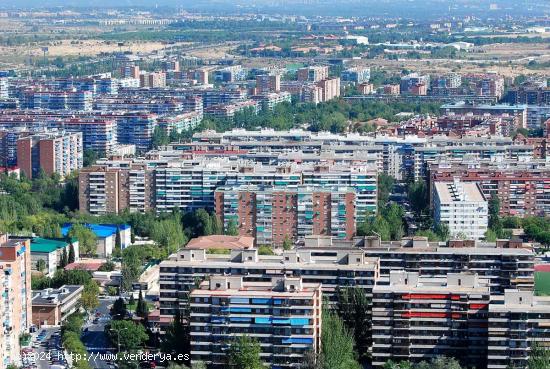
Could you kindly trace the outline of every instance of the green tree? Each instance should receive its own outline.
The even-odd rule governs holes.
[[[434,358],[428,362],[424,361],[414,365],[414,369],[462,369],[460,364],[455,358],[451,358],[442,356],[440,357]]]
[[[123,320],[127,315],[127,310],[126,305],[123,298],[119,297],[113,304],[110,310],[110,314],[111,314],[113,320]]]
[[[493,194],[490,199],[488,204],[489,222],[489,228],[498,234],[502,229],[502,223],[500,217],[500,200],[496,194]]]
[[[46,264],[45,260],[41,259],[39,259],[36,264],[37,270],[37,271],[42,272],[46,269]]]
[[[228,358],[230,368],[235,369],[266,369],[260,358],[261,349],[258,341],[246,335],[242,335],[235,339],[230,346]]]
[[[261,255],[275,255],[274,251],[273,250],[270,246],[266,245],[260,245],[258,248],[258,254]]]
[[[232,236],[238,236],[239,234],[238,225],[237,227],[237,222],[233,220],[230,220],[228,223],[226,231],[226,234]]]
[[[411,205],[412,210],[418,215],[425,213],[427,211],[429,204],[428,188],[424,180],[420,180],[412,183],[408,186],[408,198]]]
[[[198,222],[197,226],[199,230],[200,235],[205,236],[212,235],[213,231],[212,220],[210,215],[206,210],[202,209],[198,209],[195,214]]]
[[[495,242],[498,238],[496,233],[492,229],[488,229],[485,233],[485,240],[489,242]]]
[[[70,243],[69,249],[68,260],[68,264],[74,263],[75,261],[75,252],[74,247],[72,243]]]
[[[288,235],[284,237],[283,244],[283,250],[287,251],[292,249],[292,242]]]
[[[62,253],[60,258],[60,262],[59,266],[60,268],[64,268],[68,263],[68,259],[67,248],[65,248],[67,247],[63,248]]]
[[[448,241],[450,238],[450,231],[449,227],[447,223],[439,223],[435,225],[434,230],[435,233],[439,239],[439,240],[444,241]]]
[[[529,355],[528,366],[529,369],[546,369],[550,368],[550,350],[547,348],[536,343],[532,347]]]
[[[324,369],[361,369],[360,365],[356,360],[356,355],[354,351],[354,339],[352,334],[346,327],[342,319],[336,313],[327,311],[323,311],[321,339],[322,354]]]
[[[184,319],[179,309],[177,309],[175,313],[173,321],[167,329],[163,344],[163,350],[168,353],[175,353],[177,357],[186,357],[183,355],[190,354],[190,342],[189,337],[190,331],[188,321]]]
[[[380,173],[378,177],[378,202],[379,208],[383,208],[389,200],[389,196],[393,188],[396,179],[391,176],[384,173]]]
[[[71,238],[75,238],[78,240],[80,253],[82,255],[86,255],[90,256],[95,255],[97,246],[96,245],[97,238],[95,234],[89,229],[85,226],[77,223],[72,225],[68,235]]]
[[[220,220],[216,215],[214,212],[211,216],[212,232],[212,234],[216,235],[220,235],[223,234],[223,225]]]
[[[370,300],[366,295],[364,289],[359,287],[340,287],[337,291],[337,305],[336,310],[339,316],[342,320],[349,331],[353,333],[356,348],[358,352],[359,356],[362,361],[368,358],[368,350],[372,343],[371,334],[371,321],[369,315],[369,308]]]
[[[136,309],[136,315],[142,318],[147,318],[148,314],[148,307],[146,302],[144,301],[142,291],[140,287]]]
[[[124,320],[112,320],[105,328],[105,332],[108,336],[112,344],[116,347],[120,344],[121,351],[132,351],[137,350],[145,344],[149,338],[143,325],[134,323],[135,322]]]
[[[81,297],[81,304],[83,308],[87,311],[91,311],[99,306],[99,286],[95,281],[91,280],[84,286]]]
[[[121,251],[121,239],[119,226],[117,226],[115,236],[115,250]]]

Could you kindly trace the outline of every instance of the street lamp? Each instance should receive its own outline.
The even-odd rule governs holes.
[[[117,353],[121,352],[120,351],[120,331],[123,330],[127,330],[127,328],[124,328],[116,330],[114,329],[110,329],[110,331],[115,331],[117,334]]]

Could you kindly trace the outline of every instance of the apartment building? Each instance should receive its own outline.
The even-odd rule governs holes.
[[[485,160],[477,161],[466,160],[437,163],[429,166],[429,178],[430,194],[434,191],[434,182],[452,182],[456,178],[465,183],[477,183],[487,200],[494,196],[498,196],[500,203],[500,215],[505,216],[542,216],[550,214],[550,202],[547,198],[546,189],[550,187],[550,167],[544,159],[538,160],[533,159],[528,161],[512,160],[503,160],[499,161]],[[430,202],[433,203],[433,197]]]
[[[139,76],[140,83],[140,87],[149,87],[151,88],[166,87],[166,73],[161,71],[157,72],[141,72]]]
[[[352,67],[354,68],[349,68],[345,70],[341,73],[341,78],[342,82],[352,82],[356,84],[361,84],[369,81],[370,77],[371,71],[369,67]]]
[[[546,82],[539,84],[530,84],[521,86],[514,88],[508,89],[506,96],[506,102],[510,104],[517,104],[540,105],[550,105],[550,88],[546,87]]]
[[[230,66],[214,71],[214,80],[218,82],[233,82],[245,80],[247,75],[247,70],[240,65],[233,65],[235,66]]]
[[[9,98],[9,83],[8,79],[4,77],[0,77],[0,97],[1,99],[5,99]]]
[[[448,226],[452,238],[462,236],[468,239],[481,239],[485,237],[485,233],[488,228],[488,203],[479,187],[476,183],[469,182],[465,183],[457,179],[452,182],[434,182],[434,188],[435,192],[433,198],[434,223],[439,224],[444,224]]]
[[[191,360],[205,362],[210,368],[227,368],[227,346],[240,336],[246,335],[258,341],[261,349],[260,359],[271,368],[293,368],[301,366],[307,352],[320,353],[321,337],[322,292],[320,283],[304,283],[300,277],[275,277],[269,282],[245,282],[241,276],[212,276],[209,281],[205,281],[190,293],[190,316]]]
[[[21,109],[40,109],[63,110],[87,111],[92,110],[93,94],[91,91],[46,91],[30,89],[24,92],[23,96],[20,100]]]
[[[5,336],[4,329],[0,329],[0,352],[6,352],[6,348],[5,345],[6,340]],[[4,355],[4,356],[0,361],[0,369],[5,369],[10,363],[10,359],[9,357]],[[3,310],[6,305],[5,297],[1,293],[0,295],[0,306]],[[4,273],[0,273],[0,282],[3,288],[7,283],[5,281],[5,275]]]
[[[430,75],[420,75],[417,73],[412,73],[401,78],[399,91],[402,94],[412,93],[415,86],[423,85],[427,87],[430,86]]]
[[[331,100],[340,96],[340,78],[329,78],[318,81],[316,85],[322,89],[322,102],[326,102]]]
[[[12,364],[18,364],[18,359],[20,356],[20,347],[19,338],[21,334],[28,333],[31,323],[32,316],[31,299],[31,260],[30,239],[10,239],[5,233],[0,236],[0,270],[3,275],[2,296],[1,300],[3,303],[1,307],[2,313],[3,346],[2,359],[5,366]]]
[[[490,298],[490,288],[487,281],[474,274],[466,273],[450,273],[441,278],[423,277],[414,272],[391,271],[388,285],[377,284],[373,289],[372,309],[373,367],[381,369],[388,360],[398,361],[405,360],[417,362],[440,356],[454,357],[464,366],[482,369],[487,368],[487,317]]]
[[[261,187],[250,185],[231,187],[222,187],[215,190],[215,206],[216,214],[226,229],[232,221],[237,227],[240,235],[254,237],[259,245],[263,244],[281,246],[286,239],[294,241],[300,240],[309,235],[330,235],[338,238],[351,239],[355,233],[356,205],[356,196],[354,188],[310,186]]]
[[[66,132],[51,132],[42,134],[35,134],[17,139],[17,165],[28,178],[34,178],[43,170],[45,174],[49,176],[55,173],[62,177],[64,177],[75,171],[79,170],[83,165],[83,135],[79,132],[72,133]]]
[[[89,118],[70,118],[68,119],[64,119],[55,123],[56,126],[68,132],[78,133],[82,133],[82,143],[84,150],[90,149],[99,153],[109,153],[114,151],[117,146],[117,122],[113,119]]]
[[[168,136],[172,132],[180,133],[187,130],[190,130],[198,126],[201,122],[203,118],[202,111],[202,107],[200,112],[190,111],[190,112],[174,115],[164,116],[156,118],[156,123],[158,127],[164,131]]]
[[[316,157],[311,159],[312,163],[292,164],[287,157],[281,157],[282,164],[267,164],[220,156],[220,150],[211,152],[216,158],[208,156],[208,152],[195,145],[184,144],[188,148],[194,148],[192,153],[184,150],[149,152],[149,158],[103,161],[90,168],[84,168],[79,177],[80,187],[80,211],[98,214],[121,211],[129,207],[130,211],[141,211],[145,209],[154,209],[158,212],[170,211],[175,207],[185,210],[204,208],[214,209],[214,193],[217,188],[224,186],[254,185],[259,186],[292,186],[349,187],[355,190],[356,218],[361,222],[367,214],[375,213],[377,208],[377,172],[370,157],[359,158],[355,157],[337,163],[318,165]],[[300,161],[305,159],[300,156]]]
[[[281,74],[263,74],[256,76],[256,93],[259,94],[272,93],[276,93],[281,91]]]
[[[267,93],[256,95],[251,96],[251,100],[258,101],[260,105],[262,110],[267,110],[272,111],[276,105],[286,102],[290,104],[292,100],[290,92],[280,92],[278,93]]]
[[[121,72],[122,78],[125,78],[140,79],[140,70],[139,66],[130,64],[126,64],[121,67]]]
[[[146,165],[136,163],[132,164],[127,167],[108,167],[97,165],[84,168],[79,172],[79,207],[80,211],[97,215],[111,213],[118,213],[127,208],[130,212],[146,212],[154,209],[155,205],[154,201],[155,181],[152,170]]]
[[[254,114],[258,114],[260,110],[260,105],[257,101],[251,100],[244,100],[246,101],[237,102],[233,104],[219,105],[211,106],[205,109],[204,112],[205,115],[212,116],[217,118],[226,119],[232,120],[237,112],[249,111]]]
[[[504,295],[492,296],[489,308],[488,323],[488,356],[487,369],[496,369],[526,368],[528,363],[530,353],[535,345],[547,350],[550,345],[550,296],[535,296],[529,291],[506,290]]]
[[[316,255],[310,250],[299,250],[285,251],[280,255],[265,256],[258,254],[258,249],[231,250],[231,254],[209,254],[203,249],[191,249],[185,248],[170,256],[160,264],[160,316],[173,316],[177,308],[185,312],[189,292],[195,287],[196,281],[204,279],[208,277],[229,275],[242,277],[244,282],[269,282],[275,277],[301,277],[303,283],[320,283],[323,294],[328,296],[329,301],[334,302],[336,287],[353,286],[364,288],[366,293],[370,296],[374,285],[379,276],[379,268],[378,259],[365,257],[364,253],[360,250],[349,249],[345,250],[337,250],[330,256]]]
[[[382,242],[375,236],[362,238],[358,237],[351,242],[351,246],[360,247],[364,252],[366,257],[380,258],[380,274],[385,278],[393,271],[403,270],[418,273],[422,276],[443,276],[449,273],[459,273],[466,270],[474,271],[481,277],[489,280],[492,293],[501,294],[507,289],[515,289],[532,291],[534,284],[534,269],[535,255],[529,244],[524,244],[520,241],[500,240],[496,242],[481,242],[473,240],[453,240],[446,243],[430,242],[424,237],[405,238],[400,241]]]
[[[463,83],[467,86],[479,96],[494,96],[498,99],[502,98],[504,91],[504,77],[497,74],[491,73],[487,73],[485,74],[467,74],[463,76]]]
[[[128,113],[117,116],[117,142],[120,144],[132,144],[136,146],[136,150],[141,152],[146,151],[152,148],[153,134],[157,122],[157,118],[154,114],[144,113],[135,113],[131,114]]]
[[[318,82],[327,79],[329,76],[329,66],[310,66],[308,67],[301,68],[297,70],[297,77],[298,81]]]

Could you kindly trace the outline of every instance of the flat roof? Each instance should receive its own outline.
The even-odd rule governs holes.
[[[250,248],[254,246],[254,237],[242,236],[214,235],[209,236],[203,236],[194,238],[187,244],[186,248],[191,249],[232,249],[243,249]]]
[[[31,252],[44,253],[50,253],[68,246],[68,243],[64,241],[53,239],[47,239],[39,237],[31,238]]]
[[[435,187],[436,191],[441,203],[464,202],[481,202],[485,201],[485,200],[477,184],[472,182],[461,182],[457,185],[453,182],[436,182]]]

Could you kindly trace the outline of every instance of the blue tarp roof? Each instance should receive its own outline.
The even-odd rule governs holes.
[[[97,237],[102,238],[106,238],[111,236],[115,234],[117,229],[117,225],[113,224],[91,224],[85,223],[87,224],[82,224],[93,232]],[[61,229],[62,235],[65,236],[67,235],[72,227],[72,223],[65,223]],[[129,228],[130,226],[126,224],[122,225],[118,225],[118,229],[123,230]]]

